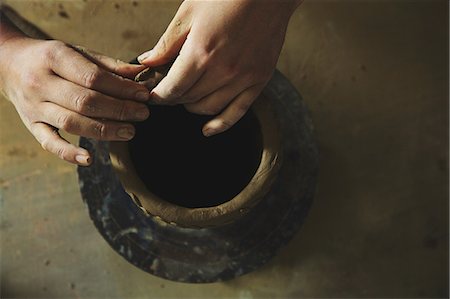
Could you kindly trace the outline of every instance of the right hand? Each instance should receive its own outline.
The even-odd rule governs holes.
[[[87,150],[71,144],[59,135],[58,128],[75,135],[104,140],[130,140],[136,131],[130,122],[145,120],[150,114],[144,102],[149,99],[149,92],[146,87],[130,79],[143,70],[145,66],[133,65],[95,53],[73,48],[59,41],[49,41],[37,40],[26,37],[15,37],[2,44],[0,48],[0,87],[13,104],[25,125],[42,146],[46,150],[69,162],[85,166],[90,164],[92,160]]]

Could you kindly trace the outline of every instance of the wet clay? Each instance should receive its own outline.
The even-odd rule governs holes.
[[[254,113],[250,111],[236,124],[230,129],[224,133],[209,137],[204,137],[201,130],[203,125],[214,116],[203,116],[190,113],[181,105],[175,106],[151,106],[151,115],[145,122],[135,123],[136,135],[129,143],[129,151],[131,159],[137,173],[149,191],[163,199],[176,205],[191,208],[211,207],[219,205],[228,201],[240,193],[253,177],[261,161],[262,147],[262,139],[260,125]]]

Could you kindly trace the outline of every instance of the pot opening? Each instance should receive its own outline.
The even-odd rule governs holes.
[[[201,130],[204,124],[214,117],[193,114],[186,111],[182,105],[175,106],[152,106],[149,119],[144,122],[136,123],[136,135],[129,143],[129,151],[131,159],[138,175],[149,191],[166,201],[183,207],[194,208],[217,206],[230,200],[241,192],[248,184],[256,172],[261,161],[262,149],[262,137],[260,125],[256,116],[251,110],[236,124],[226,132],[210,137],[204,137]]]

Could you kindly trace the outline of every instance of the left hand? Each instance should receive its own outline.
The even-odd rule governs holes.
[[[203,126],[203,135],[210,136],[225,131],[236,123],[246,112],[272,76],[283,44],[289,18],[301,1],[263,0],[206,1],[184,0],[172,21],[154,48],[138,57],[139,62],[152,68],[175,60],[168,74],[151,92],[151,101],[160,104],[184,104],[188,111],[199,114],[218,115]]]

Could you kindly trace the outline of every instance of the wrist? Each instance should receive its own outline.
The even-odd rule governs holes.
[[[9,62],[11,59],[11,51],[8,51],[8,45],[15,40],[27,37],[26,35],[17,28],[8,18],[3,12],[3,8],[0,6],[0,90],[4,90],[4,77],[9,67]]]
[[[32,39],[23,34],[18,33],[18,34],[13,33],[6,36],[2,36],[0,43],[0,91],[4,91],[6,79],[8,75],[13,69],[15,59],[14,57],[20,53],[24,45],[23,41],[28,40],[32,40]]]

